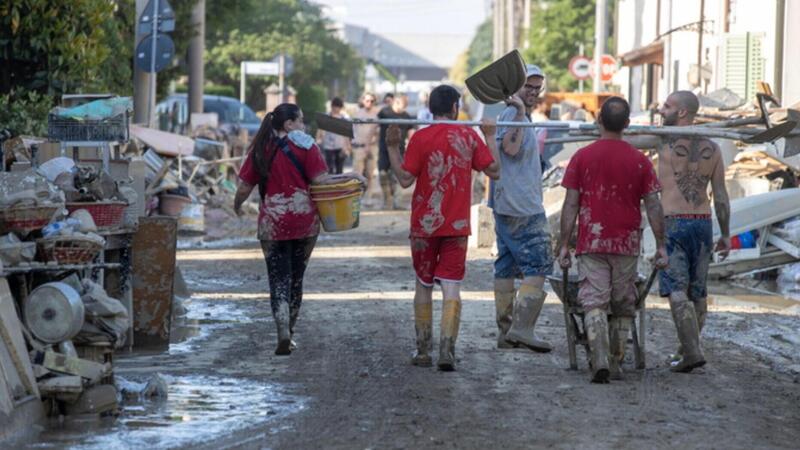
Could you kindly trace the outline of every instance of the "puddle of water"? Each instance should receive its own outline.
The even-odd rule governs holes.
[[[97,449],[110,450],[135,448],[166,449],[188,446],[230,436],[247,428],[283,418],[305,409],[306,399],[285,394],[278,385],[231,378],[221,378],[209,376],[164,376],[168,386],[168,399],[132,403],[124,405],[122,414],[115,420],[111,418],[96,420],[68,420],[64,424],[51,426],[39,436],[39,442],[31,444],[29,448],[48,448]],[[142,386],[141,382],[118,379],[123,384],[134,389]]]

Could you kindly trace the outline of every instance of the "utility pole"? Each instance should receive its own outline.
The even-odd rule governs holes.
[[[504,34],[503,30],[504,12],[504,0],[494,0],[493,5],[493,59],[497,59],[503,55],[503,44]]]
[[[596,94],[602,91],[602,56],[606,50],[605,45],[607,37],[606,28],[607,6],[607,0],[596,0],[595,42],[594,55],[594,66],[595,68],[593,84],[593,90]]]
[[[150,77],[155,75],[155,73],[149,73],[139,68],[137,64],[134,64],[134,84],[133,88],[134,96],[134,115],[133,122],[139,124],[148,124],[148,110],[149,106],[148,102]],[[135,27],[135,40],[133,44],[134,50],[133,54],[135,59],[136,55],[135,49],[144,36],[140,32],[138,24],[138,19],[142,14],[147,5],[147,0],[136,0],[135,4],[137,23]]]
[[[506,33],[505,44],[503,53],[507,53],[514,49],[517,45],[515,37],[516,37],[515,22],[515,0],[505,0],[506,12],[505,10],[506,15],[504,29]]]
[[[280,51],[279,56],[279,87],[281,99],[281,103],[285,103],[287,100],[287,92],[285,81],[285,67],[286,69],[285,53]]]
[[[530,38],[531,16],[531,0],[523,0],[523,18],[524,16],[523,25],[523,40],[522,38],[523,45],[523,49],[527,50],[530,46]]]
[[[580,42],[579,46],[579,50],[578,55],[580,56],[584,56],[584,50],[585,52],[584,44]],[[584,80],[582,77],[579,81],[579,92],[582,93],[584,92]]]
[[[204,63],[205,14],[205,0],[198,0],[192,12],[191,16],[194,33],[195,33],[190,42],[188,53],[189,84],[188,95],[188,103],[190,118],[191,122],[191,113],[203,113]]]

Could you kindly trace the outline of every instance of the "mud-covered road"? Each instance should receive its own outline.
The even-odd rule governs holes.
[[[197,342],[193,351],[162,361],[175,373],[216,375],[284,386],[287,394],[303,400],[298,412],[204,443],[209,448],[508,448],[537,447],[582,448],[796,448],[800,437],[800,365],[797,307],[747,307],[728,295],[713,301],[705,342],[708,366],[691,374],[674,374],[665,369],[664,356],[675,348],[676,336],[666,305],[650,297],[647,370],[635,371],[629,362],[625,380],[607,385],[590,385],[582,350],[579,371],[569,371],[561,306],[554,294],[549,297],[537,330],[555,345],[553,353],[541,355],[522,350],[496,351],[491,262],[488,251],[470,250],[460,335],[457,347],[458,371],[452,374],[408,364],[413,345],[412,301],[414,277],[407,248],[407,213],[366,213],[358,230],[323,236],[312,258],[305,287],[306,296],[296,336],[299,347],[290,357],[274,357],[275,331],[269,312],[264,260],[255,244],[243,248],[182,250],[178,258],[196,298],[231,306],[241,317]],[[435,324],[441,303],[435,301]]]
[[[492,285],[492,260],[488,250],[470,250],[460,334],[457,346],[458,371],[449,373],[409,365],[414,344],[412,306],[414,278],[407,246],[407,212],[362,214],[362,226],[351,232],[322,235],[306,276],[305,299],[296,335],[299,347],[290,357],[273,356],[276,338],[269,310],[264,261],[256,241],[232,240],[178,252],[179,264],[194,295],[186,303],[190,325],[174,328],[174,335],[189,332],[196,336],[161,353],[117,356],[114,369],[121,385],[142,383],[155,372],[163,374],[169,387],[168,401],[126,402],[121,416],[116,421],[68,423],[48,429],[31,448],[237,448],[248,449],[377,448],[797,448],[800,437],[800,304],[790,300],[741,292],[713,296],[704,344],[708,366],[691,374],[672,374],[662,361],[676,346],[675,330],[665,304],[653,296],[648,299],[647,370],[636,371],[628,360],[625,380],[605,385],[590,385],[583,350],[579,350],[580,371],[569,371],[561,304],[551,292],[539,322],[538,332],[554,344],[554,352],[543,355],[521,350],[496,350]],[[250,236],[251,219],[229,228]],[[438,323],[441,294],[434,296],[435,323]]]

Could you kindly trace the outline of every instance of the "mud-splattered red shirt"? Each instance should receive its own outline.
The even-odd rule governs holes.
[[[418,237],[457,236],[468,236],[470,232],[470,213],[472,182],[471,169],[482,171],[494,161],[489,149],[477,133],[471,128],[452,125],[432,125],[416,132],[409,141],[402,168],[417,177],[412,203],[411,224],[411,236]]]
[[[283,152],[277,149],[266,185],[266,192],[260,207],[258,223],[258,236],[260,240],[288,240],[305,238],[319,234],[319,221],[316,206],[311,200],[309,192],[309,184]],[[289,148],[302,165],[310,180],[328,171],[327,167],[319,148],[315,145],[306,150],[289,141]],[[252,157],[248,156],[239,172],[239,178],[249,184],[258,186],[260,179]]]
[[[627,255],[638,255],[640,250],[641,199],[645,196],[661,190],[653,164],[645,155],[622,140],[601,139],[577,152],[571,159],[561,184],[564,188],[580,191],[580,206],[576,254],[597,253]]]

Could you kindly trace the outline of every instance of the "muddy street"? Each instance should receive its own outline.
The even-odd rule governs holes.
[[[647,370],[637,372],[629,358],[624,381],[605,385],[590,385],[583,351],[579,349],[580,371],[569,370],[561,304],[551,291],[537,331],[555,345],[553,353],[542,355],[519,349],[496,351],[490,251],[470,249],[461,329],[457,346],[458,371],[451,373],[412,366],[413,334],[412,304],[414,279],[407,242],[407,212],[363,214],[361,227],[351,232],[322,235],[306,276],[305,299],[296,336],[299,348],[289,357],[274,356],[275,330],[269,309],[264,259],[255,240],[233,240],[179,251],[178,260],[194,296],[186,302],[189,321],[173,332],[190,337],[163,353],[120,355],[115,373],[126,383],[141,383],[156,371],[166,378],[170,397],[164,402],[128,403],[116,425],[91,424],[94,434],[87,436],[85,424],[66,424],[48,431],[38,447],[58,447],[67,443],[82,448],[154,448],[484,448],[556,447],[561,448],[795,448],[800,435],[800,341],[797,334],[797,304],[774,296],[769,304],[756,295],[716,295],[704,340],[708,366],[689,375],[669,373],[663,361],[677,344],[667,305],[651,295],[648,305]],[[434,294],[435,330],[437,334],[441,294]]]

